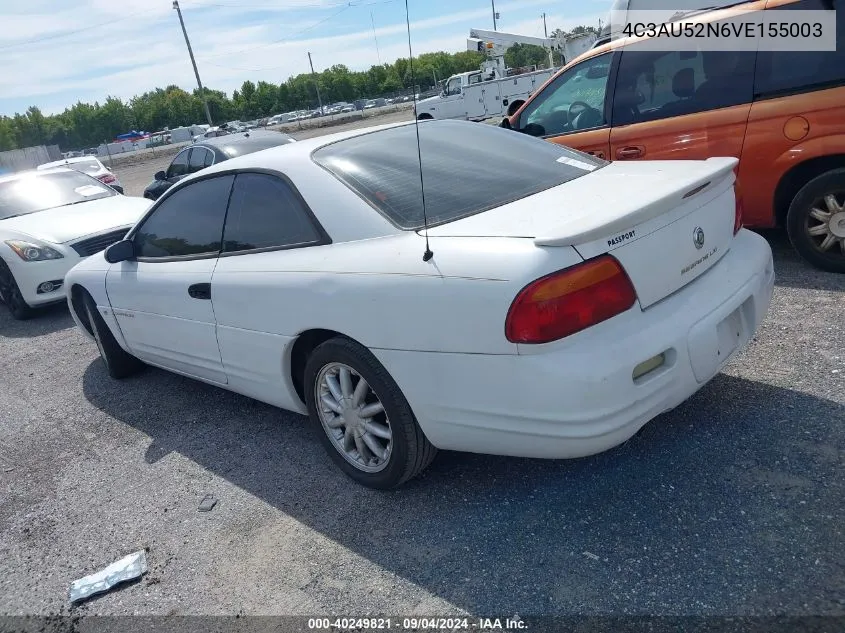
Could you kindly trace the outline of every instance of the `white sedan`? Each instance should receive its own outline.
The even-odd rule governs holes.
[[[123,378],[147,363],[310,416],[333,460],[356,481],[377,488],[395,487],[425,469],[439,449],[542,458],[569,458],[597,453],[624,442],[650,420],[696,393],[750,339],[769,309],[774,277],[770,247],[760,236],[741,229],[741,210],[734,193],[734,158],[695,161],[611,163],[553,144],[486,125],[440,120],[421,124],[422,186],[415,125],[389,126],[316,138],[226,161],[180,182],[163,196],[121,242],[75,267],[67,277],[70,307],[79,327],[96,342],[110,375]]]
[[[57,167],[66,167],[87,174],[108,185],[120,193],[124,193],[123,186],[113,172],[106,168],[99,159],[94,156],[82,156],[63,159],[63,160],[46,163],[38,166],[37,170],[51,169]]]
[[[0,176],[0,300],[17,320],[31,316],[33,308],[65,300],[64,277],[69,269],[86,257],[100,252],[112,243],[120,240],[150,206],[150,201],[140,198],[124,196],[84,173],[62,168]]]

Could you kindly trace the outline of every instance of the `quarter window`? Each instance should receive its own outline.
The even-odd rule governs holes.
[[[845,84],[845,10],[840,5],[836,14],[836,31],[837,51],[761,51],[758,55],[757,72],[755,80],[755,94],[763,96],[792,93]],[[804,0],[800,2],[778,7],[779,10],[823,10],[828,8],[823,0]]]
[[[223,252],[231,252],[278,247],[288,247],[320,243],[321,237],[302,201],[285,181],[273,175],[254,173],[242,173],[236,178],[225,226]]]
[[[234,178],[231,174],[190,183],[174,192],[162,201],[150,217],[145,220],[133,237],[136,255],[143,258],[155,258],[202,255],[219,253],[227,204]]]
[[[534,136],[552,136],[601,127],[607,124],[604,113],[605,101],[612,54],[608,53],[582,62],[559,76],[527,106],[520,118],[520,130]]]
[[[634,45],[624,50],[621,57],[613,108],[613,125],[617,126],[662,119],[748,103],[752,100],[754,53],[735,51],[649,51],[639,49]]]

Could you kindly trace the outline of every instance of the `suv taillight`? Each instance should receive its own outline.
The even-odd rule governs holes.
[[[111,183],[116,182],[116,179],[117,180],[115,176],[109,173],[108,173],[97,177],[97,179],[104,183],[108,184]]]
[[[536,280],[527,286],[517,295],[508,312],[505,329],[507,338],[510,342],[524,344],[541,344],[560,339],[595,325],[631,308],[636,300],[636,294],[629,278],[617,260],[609,255],[604,255]]]

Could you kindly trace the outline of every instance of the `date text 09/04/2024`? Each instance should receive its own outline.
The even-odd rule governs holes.
[[[527,628],[526,623],[517,616],[512,618],[463,618],[413,617],[394,618],[382,617],[357,618],[351,617],[319,618],[308,618],[308,629],[313,630],[343,631],[348,630],[383,630],[406,631],[438,630],[445,631],[468,630],[523,630]]]

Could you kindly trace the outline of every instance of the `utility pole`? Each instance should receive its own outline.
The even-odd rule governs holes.
[[[320,92],[319,87],[319,83],[315,73],[310,51],[308,54],[309,63],[311,68],[312,76],[314,79],[320,110],[321,116],[324,112]]]
[[[554,60],[552,47],[550,44],[549,53],[549,68],[552,69],[554,68]],[[543,20],[544,32],[544,36],[548,41],[548,34],[546,18],[546,14],[545,11],[542,15]]]
[[[200,93],[208,123],[211,127],[213,123],[206,97],[201,81],[188,36],[182,15],[178,0],[173,0],[173,7],[177,12],[188,50]]]
[[[493,13],[493,21],[494,31],[497,31],[497,15],[495,7],[495,0],[491,0],[492,9]]]

